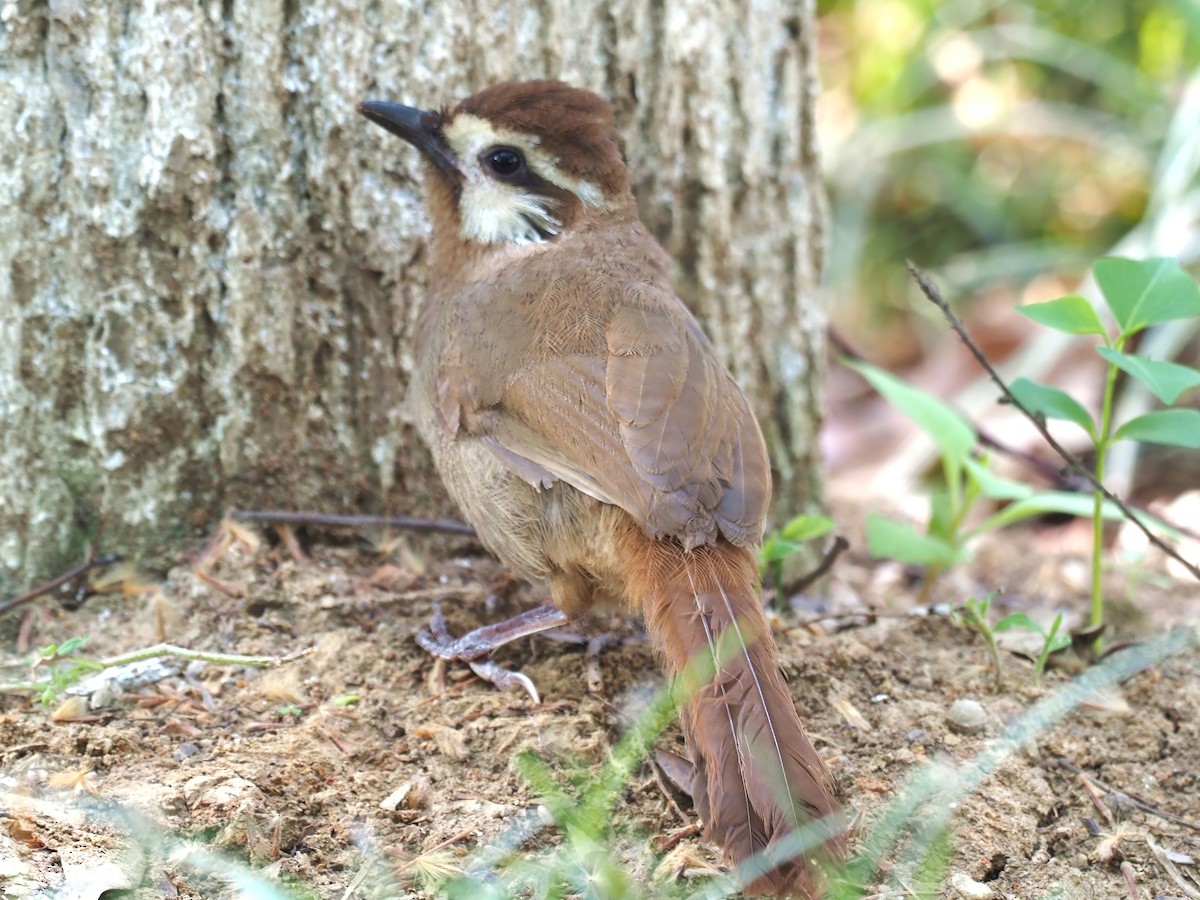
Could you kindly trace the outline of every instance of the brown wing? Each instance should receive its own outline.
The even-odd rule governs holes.
[[[615,297],[597,297],[593,281],[586,312],[536,317],[544,332],[531,332],[524,351],[494,362],[492,385],[455,391],[458,404],[488,395],[488,408],[472,416],[464,409],[458,417],[516,473],[539,488],[561,479],[594,498],[625,508],[650,535],[676,537],[688,548],[714,540],[719,532],[737,545],[760,542],[770,493],[770,474],[763,439],[745,397],[719,361],[691,315],[675,296],[649,284],[630,288]],[[443,384],[464,373],[444,370]]]

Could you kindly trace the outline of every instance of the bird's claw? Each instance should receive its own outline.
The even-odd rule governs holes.
[[[480,629],[458,638],[454,637],[449,631],[439,604],[435,603],[429,626],[420,628],[416,637],[418,645],[440,660],[464,662],[480,677],[504,691],[524,690],[535,704],[540,704],[540,696],[532,680],[522,673],[508,669],[488,657],[496,645],[484,638],[485,629]]]
[[[540,705],[540,696],[533,681],[523,673],[505,668],[491,659],[468,660],[469,667],[481,678],[494,684],[499,689],[505,692],[524,689],[535,705]]]

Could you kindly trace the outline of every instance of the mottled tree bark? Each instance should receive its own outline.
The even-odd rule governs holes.
[[[583,6],[570,0],[352,3],[345,0],[108,0],[0,0],[0,445],[0,592],[14,590],[76,557],[89,539],[102,550],[154,555],[232,505],[421,512],[442,506],[444,494],[403,418],[413,315],[423,288],[427,228],[416,177],[417,155],[355,115],[355,102],[368,96],[436,106],[503,78],[558,77],[603,93],[615,104],[644,218],[678,262],[678,286],[755,402],[779,472],[779,509],[791,513],[817,492],[815,432],[822,316],[816,300],[824,228],[813,136],[812,3],[789,0],[615,0]]]

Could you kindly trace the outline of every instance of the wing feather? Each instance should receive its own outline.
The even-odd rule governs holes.
[[[454,399],[459,405],[484,397],[493,402],[486,410],[465,410],[460,417],[515,473],[540,489],[560,479],[595,498],[624,508],[650,535],[678,537],[688,548],[714,540],[719,532],[738,545],[760,541],[771,482],[763,439],[744,396],[727,373],[688,311],[674,294],[647,283],[606,292],[592,278],[586,315],[573,316],[570,345],[549,352],[548,337],[531,328],[527,347],[493,373],[498,383],[473,386],[460,370],[442,373],[441,382],[455,384]],[[445,420],[452,418],[452,405],[442,400]],[[567,307],[561,289],[554,297],[558,307]],[[459,357],[448,354],[444,369]],[[571,315],[569,309],[555,309],[557,315]]]

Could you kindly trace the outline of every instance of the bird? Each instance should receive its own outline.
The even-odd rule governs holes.
[[[742,872],[748,894],[820,896],[829,866],[846,857],[848,841],[831,774],[803,728],[779,665],[778,651],[760,603],[756,552],[763,538],[772,485],[766,445],[750,404],[671,283],[671,260],[640,220],[610,103],[592,92],[549,79],[496,83],[453,105],[428,110],[377,99],[359,103],[358,112],[420,151],[431,236],[427,292],[418,311],[408,402],[412,417],[449,494],[488,550],[526,579],[549,585],[550,604],[454,640],[441,624],[422,633],[422,644],[445,657],[460,657],[505,688],[521,677],[492,665],[486,656],[500,643],[571,621],[597,606],[618,607],[642,616],[651,643],[679,697],[680,723],[692,764],[689,788],[705,833]]]

